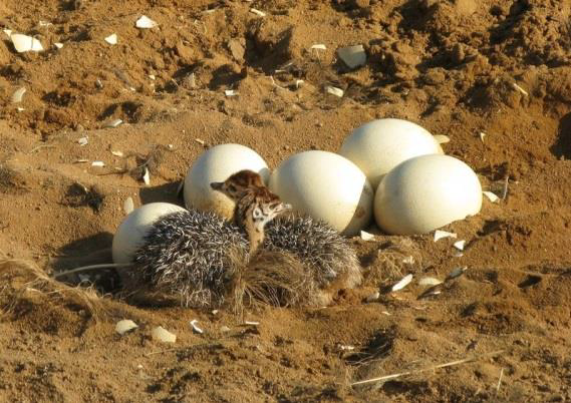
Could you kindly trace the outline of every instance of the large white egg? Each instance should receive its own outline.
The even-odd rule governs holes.
[[[185,211],[183,207],[168,203],[157,202],[144,205],[127,215],[117,230],[114,236],[112,246],[112,256],[114,262],[120,264],[131,263],[134,254],[138,248],[142,245],[143,239],[154,222],[163,216],[171,213]]]
[[[266,163],[255,151],[245,146],[237,144],[222,144],[214,147],[202,154],[190,168],[186,177],[184,185],[184,197],[185,203],[188,208],[192,207],[201,210],[212,211],[228,219],[232,218],[235,205],[233,201],[221,193],[213,190],[210,185],[213,182],[223,182],[231,175],[242,170],[251,170],[260,174],[266,184],[269,179],[270,172]]]
[[[270,180],[270,189],[284,201],[291,204],[294,209],[326,222],[335,229],[347,235],[354,235],[369,224],[372,215],[373,191],[364,174],[350,161],[334,153],[323,151],[306,151],[292,156],[281,164],[273,173]]]
[[[436,139],[424,128],[414,123],[405,120],[388,118],[371,121],[361,126],[353,131],[345,140],[338,154],[347,158],[357,165],[365,174],[375,190],[383,176],[399,164],[407,160],[421,155],[436,154],[443,154],[442,148]]]
[[[456,221],[478,213],[482,204],[482,189],[478,177],[470,167],[463,162],[453,157],[442,155],[428,155],[414,158],[406,161],[391,170],[382,180],[376,192],[374,204],[374,212],[376,221],[383,230],[391,234],[411,235],[416,234],[425,234]]]

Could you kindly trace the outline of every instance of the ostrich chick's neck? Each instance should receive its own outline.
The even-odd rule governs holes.
[[[264,241],[265,231],[265,225],[278,215],[291,208],[290,206],[280,201],[279,197],[271,193],[266,187],[262,187],[253,189],[243,196],[236,204],[234,218],[235,224],[246,232],[249,238],[250,246],[250,253],[255,252]]]

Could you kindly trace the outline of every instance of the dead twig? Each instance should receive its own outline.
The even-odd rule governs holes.
[[[504,368],[502,368],[500,373],[498,383],[496,387],[496,394],[498,394],[500,389],[503,377],[504,372]]]
[[[408,371],[387,375],[381,377],[369,379],[351,383],[350,386],[354,386],[390,380],[399,378],[405,376],[436,370],[437,369],[449,367],[459,365],[466,363],[473,362],[485,358],[496,356],[504,352],[504,350],[499,350],[490,353],[478,356],[470,357],[458,360],[436,365],[431,366],[423,368],[416,370]]]

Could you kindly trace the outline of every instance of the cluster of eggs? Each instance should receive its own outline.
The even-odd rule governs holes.
[[[189,169],[184,185],[184,199],[187,207],[216,212],[223,217],[232,218],[234,203],[223,194],[212,190],[209,183],[223,181],[233,173],[246,169],[258,172],[272,191],[296,210],[321,220],[345,235],[352,236],[368,226],[373,216],[381,229],[390,234],[410,235],[427,233],[452,222],[478,213],[482,203],[482,189],[479,181],[472,169],[460,160],[444,155],[439,143],[427,130],[411,122],[398,119],[381,119],[367,123],[353,131],[345,140],[338,154],[324,151],[308,151],[293,155],[284,161],[272,173],[260,155],[248,147],[236,144],[217,145],[203,153]],[[122,263],[129,259],[135,246],[152,222],[162,215],[182,208],[164,203],[153,203],[136,210],[127,217],[116,234],[113,245],[114,262]]]
[[[212,191],[209,184],[214,181],[221,181],[236,171],[247,169],[259,172],[274,193],[297,210],[324,221],[345,235],[354,235],[370,224],[373,215],[380,228],[391,234],[424,234],[480,211],[482,200],[481,185],[475,173],[464,162],[449,156],[445,156],[439,143],[427,130],[411,122],[398,119],[380,119],[368,123],[358,128],[346,138],[338,154],[324,151],[308,151],[293,155],[284,161],[271,173],[263,159],[252,149],[236,144],[225,144],[214,147],[203,154],[191,167],[186,178],[184,190],[185,204],[189,207],[214,211],[226,217],[232,217],[233,203],[221,193]]]

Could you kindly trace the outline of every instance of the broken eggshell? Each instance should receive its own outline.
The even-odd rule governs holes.
[[[337,53],[339,57],[349,68],[354,69],[361,66],[366,64],[366,53],[363,45],[355,45],[353,46],[349,46],[337,49]]]
[[[140,29],[149,29],[157,27],[158,25],[157,23],[146,16],[142,15],[136,22],[136,27]]]
[[[153,339],[153,340],[157,340],[166,343],[175,343],[176,341],[176,335],[163,328],[162,326],[158,326],[152,330],[151,335]]]
[[[30,51],[39,52],[44,50],[44,49],[40,41],[30,36],[25,35],[21,34],[12,34],[10,37],[15,48],[18,53],[22,53]]]
[[[20,103],[23,99],[23,97],[26,92],[27,91],[25,87],[22,87],[20,88],[14,92],[11,98],[11,102],[14,103]]]
[[[116,325],[115,331],[121,335],[122,335],[128,332],[137,328],[138,328],[138,326],[134,321],[130,320],[120,320]]]

